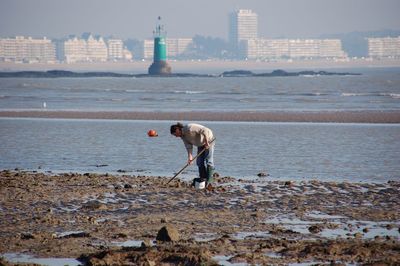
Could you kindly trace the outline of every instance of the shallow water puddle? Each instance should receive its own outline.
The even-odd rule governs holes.
[[[304,262],[296,263],[292,263],[286,264],[289,266],[304,266],[321,265],[331,265],[332,261],[327,262],[319,261],[313,261],[309,262]],[[334,266],[336,264],[340,265],[353,266],[358,264],[347,263],[349,262],[347,262],[345,263],[341,261],[335,261],[333,262]]]
[[[128,241],[120,242],[111,242],[112,245],[120,247],[141,247],[143,242],[142,240],[126,240]],[[150,242],[150,246],[154,246],[155,244],[155,240],[151,241]]]
[[[335,238],[340,237],[344,238],[348,237],[355,236],[365,239],[371,239],[377,237],[384,237],[388,236],[400,239],[400,222],[391,223],[385,222],[360,221],[354,220],[348,221],[345,216],[331,215],[320,212],[314,212],[306,213],[305,217],[311,218],[313,221],[303,220],[299,219],[299,218],[287,215],[283,216],[277,216],[266,220],[265,223],[270,224],[274,224],[282,226],[286,229],[303,234],[310,234],[309,227],[313,225],[321,225],[322,232],[314,234],[326,238]],[[331,223],[337,227],[335,228],[325,228],[326,222]],[[388,228],[388,224],[394,225]]]
[[[113,245],[121,247],[141,247],[143,241],[137,240],[126,240],[128,241],[120,242],[112,242]]]
[[[214,233],[196,233],[194,236],[194,240],[198,242],[206,242],[214,240],[218,238],[219,237],[218,234]]]
[[[263,254],[266,256],[272,258],[278,259],[283,257],[282,255],[276,252],[271,251]]]
[[[249,264],[245,263],[233,263],[229,262],[229,259],[233,258],[231,257],[233,256],[217,255],[212,258],[213,260],[217,261],[218,265],[227,266],[233,266],[231,265],[238,266],[245,266]]]
[[[30,255],[25,254],[11,253],[6,253],[1,255],[2,256],[8,261],[14,263],[26,263],[43,265],[60,266],[68,265],[70,266],[83,265],[82,263],[75,259],[69,258],[36,258]]]
[[[264,232],[260,231],[258,232],[238,232],[232,235],[233,238],[238,240],[242,240],[250,238],[266,238],[272,235],[268,232]]]
[[[341,224],[339,228],[333,229],[325,229],[319,234],[323,237],[330,238],[342,237],[343,238],[351,236],[359,235],[359,237],[366,239],[371,239],[377,237],[386,237],[386,236],[395,238],[400,239],[400,232],[399,230],[400,226],[399,222],[395,223],[394,222],[395,226],[391,228],[387,228],[388,223],[386,222],[357,221],[349,221],[345,224]]]
[[[336,215],[331,215],[316,211],[312,211],[312,212],[306,214],[307,217],[322,220],[336,220],[345,219],[348,217]]]

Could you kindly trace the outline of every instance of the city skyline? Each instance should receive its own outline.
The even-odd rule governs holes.
[[[332,1],[328,0],[301,0],[293,1],[285,0],[281,1],[273,0],[262,1],[250,0],[246,1],[234,0],[221,0],[217,1],[207,0],[200,2],[176,0],[164,1],[151,0],[142,2],[129,0],[108,1],[104,0],[67,1],[39,0],[30,1],[22,0],[0,0],[0,37],[8,37],[20,35],[36,37],[60,38],[73,34],[80,35],[84,32],[127,39],[132,38],[142,39],[151,38],[153,29],[158,16],[162,16],[169,37],[191,37],[197,35],[209,36],[228,39],[228,14],[239,9],[250,9],[257,13],[259,21],[259,37],[275,38],[308,38],[328,34],[346,33],[357,31],[370,31],[387,29],[400,30],[400,20],[397,15],[400,8],[400,1],[394,0],[353,0],[349,1],[341,0]]]

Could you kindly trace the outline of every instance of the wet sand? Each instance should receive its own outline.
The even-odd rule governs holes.
[[[200,121],[243,121],[266,122],[321,122],[325,123],[329,122],[338,123],[400,123],[400,111],[324,111],[314,112],[310,111],[298,112],[283,111],[279,112],[252,112],[248,111],[234,112],[204,112],[200,111],[180,112],[141,112],[119,111],[63,111],[41,110],[19,110],[17,111],[0,111],[0,117],[16,117],[39,118],[57,118],[80,119],[111,119],[134,120],[149,120]]]
[[[372,184],[368,183],[324,182],[316,180],[304,182],[273,181],[263,176],[254,181],[242,180],[231,177],[217,177],[213,190],[194,190],[188,183],[178,179],[166,185],[169,177],[125,176],[67,173],[63,174],[39,173],[20,171],[0,171],[0,254],[11,253],[31,254],[37,257],[78,258],[90,265],[164,265],[216,265],[227,261],[231,263],[265,264],[317,263],[342,265],[352,263],[360,265],[398,265],[400,261],[400,211],[400,181]],[[155,241],[159,231],[164,225],[177,231],[173,242]],[[12,265],[0,259],[0,264]]]

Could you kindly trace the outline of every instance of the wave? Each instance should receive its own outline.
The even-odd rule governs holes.
[[[174,91],[174,93],[179,94],[198,94],[205,93],[205,91],[193,91],[187,90],[183,91],[177,90],[179,91]]]
[[[394,99],[400,99],[400,94],[398,93],[383,93],[383,96],[388,96]]]
[[[132,89],[128,89],[124,90],[125,92],[132,93],[136,93],[149,92],[145,90],[140,90],[136,89],[138,90]]]
[[[374,94],[368,93],[342,93],[341,96],[345,97],[349,97],[362,96],[370,96]]]
[[[394,99],[400,99],[400,94],[398,93],[342,93],[341,96],[346,97],[353,97],[362,96],[360,97],[369,96],[375,96],[390,97]]]

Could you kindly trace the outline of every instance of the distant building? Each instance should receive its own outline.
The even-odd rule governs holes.
[[[374,58],[399,58],[400,56],[400,35],[399,37],[395,37],[375,38],[368,38],[368,53],[369,57]]]
[[[116,39],[109,39],[108,41],[107,39],[108,55],[108,59],[111,60],[122,60],[124,57],[124,45],[122,40]]]
[[[110,39],[106,41],[101,37],[97,39],[92,36],[93,35],[88,35],[87,39],[81,39],[76,37],[66,40],[59,42],[57,49],[58,59],[67,63],[86,62],[100,62],[122,60],[131,60],[132,56],[129,52],[124,49],[123,41],[118,39]]]
[[[103,62],[107,61],[108,57],[108,51],[107,46],[105,42],[101,36],[99,39],[95,39],[91,34],[87,40],[87,48],[88,60],[91,62]]]
[[[143,41],[143,54],[140,56],[144,59],[148,60],[153,58],[154,50],[154,40],[150,39],[147,39]]]
[[[289,40],[285,39],[263,39],[250,39],[243,42],[241,54],[246,58],[251,59],[261,59],[278,58],[289,57]]]
[[[320,41],[320,45],[319,50],[320,48],[319,56],[325,58],[343,58],[348,56],[344,50],[343,51],[342,41],[339,39],[321,39]]]
[[[66,61],[64,62],[68,63],[84,62],[88,61],[87,44],[85,40],[83,39],[78,39],[76,36],[75,38],[67,40],[61,43],[60,46],[59,51],[60,51],[58,60],[62,61]]]
[[[178,57],[188,51],[188,50],[193,43],[193,39],[191,38],[167,38],[166,41],[166,45],[168,58],[174,58]],[[143,41],[143,51],[142,58],[147,60],[153,58],[154,50],[154,41],[149,39]]]
[[[337,39],[265,39],[259,38],[257,39],[252,39],[244,41],[241,47],[241,54],[248,59],[278,59],[283,58],[302,59],[325,58],[341,58],[346,57],[346,55],[342,48],[341,41]]]
[[[53,42],[45,37],[41,39],[36,39],[29,37],[18,36],[14,38],[10,38],[0,39],[0,60],[3,61],[22,62],[29,63],[36,62],[51,63],[56,61],[56,55],[55,46]]]
[[[242,41],[247,41],[253,39],[258,39],[258,15],[250,10],[245,9],[241,9],[229,15],[229,42],[232,48],[236,52],[238,52]]]
[[[178,57],[188,51],[189,47],[193,44],[193,39],[191,38],[174,38],[168,39],[167,37],[167,49],[168,57],[171,58]]]

